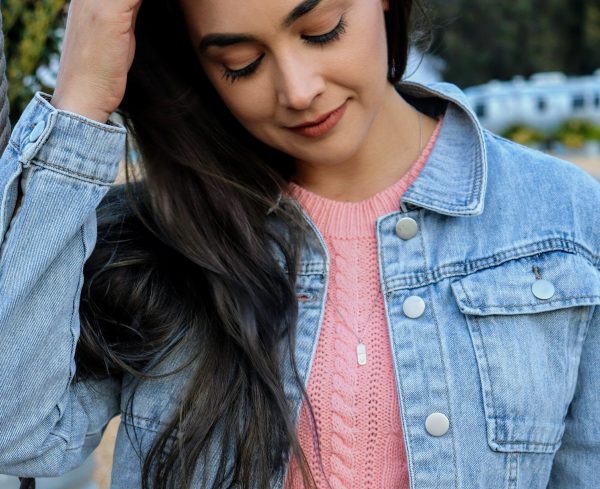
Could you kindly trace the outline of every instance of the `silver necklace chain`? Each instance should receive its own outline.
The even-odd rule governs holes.
[[[360,317],[357,323],[357,333],[352,328],[352,332],[358,341],[356,348],[357,361],[358,365],[365,365],[367,362],[367,350],[360,329]],[[415,110],[418,114],[419,132],[419,147],[418,158],[420,157],[423,150],[422,135],[422,116],[420,112]],[[375,299],[371,305],[368,318],[365,323],[368,326],[372,316],[376,304],[382,293],[381,287],[378,287],[378,290]],[[344,320],[344,317],[339,310],[335,301],[331,301],[340,320]],[[331,241],[330,246],[335,256],[339,255],[338,254]]]
[[[363,340],[363,334],[362,336],[360,325],[363,319],[359,316],[357,320],[356,332],[353,327],[351,330],[355,338],[358,342],[356,348],[356,352],[358,365],[365,365],[367,361],[367,357],[366,346]],[[369,314],[365,322],[367,326],[371,319],[377,303],[381,294],[381,287],[378,288],[375,298],[370,307]],[[331,302],[339,319],[345,322],[345,316],[340,311],[335,300],[331,301]],[[332,241],[329,244],[334,257],[339,255]]]

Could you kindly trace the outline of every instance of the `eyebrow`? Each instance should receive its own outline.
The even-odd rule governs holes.
[[[200,42],[198,48],[201,53],[204,53],[210,46],[224,47],[236,44],[243,43],[252,42],[256,40],[254,36],[239,34],[220,34],[210,34],[203,37]]]
[[[283,22],[283,27],[288,27],[301,17],[307,14],[315,8],[320,4],[322,0],[305,0],[294,8],[285,18]]]
[[[201,53],[204,53],[208,48],[213,46],[218,47],[227,47],[235,44],[253,42],[257,40],[254,36],[243,34],[232,34],[216,33],[214,34],[209,34],[203,37],[200,42],[198,48]],[[313,10],[320,4],[322,0],[304,0],[291,11],[284,19],[281,26],[285,28],[290,26],[300,18]]]

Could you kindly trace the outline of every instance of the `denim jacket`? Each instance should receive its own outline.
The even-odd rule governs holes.
[[[441,132],[426,166],[398,204],[398,210],[376,220],[376,230],[381,281],[412,489],[598,489],[600,480],[600,184],[574,165],[507,141],[482,128],[459,88],[443,82],[426,86],[404,81],[397,88],[409,102],[427,114],[446,114]],[[141,385],[131,415],[124,415],[129,395],[126,378],[72,383],[75,370],[74,353],[79,334],[79,303],[85,262],[97,242],[97,209],[116,177],[125,146],[126,129],[115,122],[101,124],[51,106],[48,95],[38,92],[25,110],[0,161],[0,455],[0,473],[24,476],[56,476],[79,466],[95,449],[110,418],[122,414],[114,455],[112,489],[139,489],[142,457],[172,413],[186,380],[185,373]],[[295,356],[302,379],[307,382],[320,331],[329,277],[329,257],[322,237],[306,214],[311,230],[303,250],[298,279],[299,315]],[[297,420],[302,400],[288,364],[284,364],[285,387]],[[24,194],[20,208],[12,219],[19,184]],[[274,478],[272,487],[281,489],[285,477]]]

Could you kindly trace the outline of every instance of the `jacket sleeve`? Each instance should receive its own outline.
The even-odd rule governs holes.
[[[108,423],[119,411],[120,381],[114,378],[73,383],[76,366],[74,356],[80,330],[79,303],[83,279],[83,267],[96,243],[96,208],[116,178],[120,160],[124,156],[126,128],[111,122],[102,124],[70,112],[55,109],[49,102],[49,95],[37,92],[16,125],[0,163],[0,474],[37,477],[60,475],[80,465],[98,444]],[[20,206],[15,212],[19,184],[23,194]]]
[[[595,489],[600,487],[600,306],[596,306],[588,326],[587,333],[583,346],[579,369],[576,389],[565,420],[565,429],[561,446],[555,456],[549,485],[547,489]],[[597,277],[600,281],[600,270]]]

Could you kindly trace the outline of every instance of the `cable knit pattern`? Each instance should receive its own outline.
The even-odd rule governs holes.
[[[356,274],[357,269],[355,243],[351,241],[341,242],[332,257],[336,269],[345,271],[333,277],[333,293],[337,307],[334,313],[335,325],[334,354],[336,358],[333,367],[333,377],[331,397],[331,420],[332,430],[329,457],[332,479],[332,488],[337,489],[353,486],[353,455],[355,448],[354,437],[356,430],[356,401],[355,389],[357,372],[354,368],[353,348],[355,344],[353,337],[356,329],[357,307],[358,302],[353,289],[346,285],[360,279]],[[328,373],[323,370],[327,365],[322,364],[318,367],[324,377]],[[328,248],[333,249],[330,242]]]
[[[398,210],[401,196],[417,177],[425,164],[441,128],[441,118],[434,132],[420,156],[400,180],[370,198],[360,202],[343,202],[326,199],[295,184],[290,183],[290,192],[301,204],[322,233],[331,256],[329,283],[322,328],[307,388],[314,411],[318,441],[314,437],[306,402],[301,408],[298,429],[299,438],[318,488],[347,489],[409,489],[409,481],[399,405],[383,298],[380,285],[375,222],[378,217]],[[295,460],[290,466],[285,489],[299,489],[303,487],[301,474]],[[358,365],[356,353],[360,333],[368,354],[366,365]],[[322,471],[319,464],[318,449],[322,463]]]

